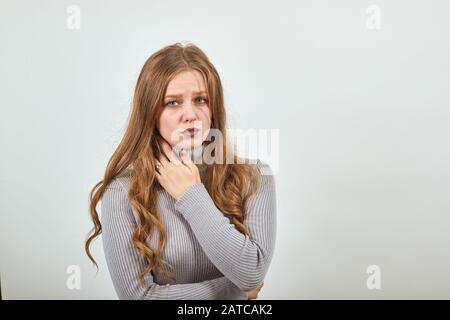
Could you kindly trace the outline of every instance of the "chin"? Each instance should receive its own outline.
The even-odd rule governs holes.
[[[194,138],[190,138],[186,139],[182,139],[184,140],[175,147],[179,148],[188,149],[196,148],[201,146],[203,141],[202,139]]]

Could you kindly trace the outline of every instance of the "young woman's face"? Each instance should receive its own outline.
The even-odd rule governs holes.
[[[162,137],[174,147],[190,149],[200,146],[208,134],[211,124],[211,114],[209,106],[209,97],[207,96],[205,84],[201,73],[196,70],[182,71],[174,77],[169,83],[165,93],[163,110],[157,123],[157,127]],[[183,132],[185,129],[194,127],[197,131],[193,132]]]

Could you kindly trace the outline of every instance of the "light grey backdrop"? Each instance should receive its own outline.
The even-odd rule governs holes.
[[[3,297],[7,299],[117,299],[105,263],[100,239],[94,243],[93,251],[101,266],[98,276],[84,253],[83,240],[91,226],[87,206],[88,191],[101,179],[107,162],[123,133],[137,76],[147,57],[159,48],[177,41],[193,42],[204,50],[218,69],[223,81],[230,128],[279,129],[279,167],[276,175],[278,210],[278,223],[276,249],[260,299],[336,299],[450,298],[450,149],[450,1],[362,0],[258,1],[0,1],[0,75],[1,137],[0,178],[0,267]],[[80,266],[81,289],[67,289],[67,268],[72,265]],[[366,268],[376,264],[380,269],[381,289],[368,289]],[[80,29],[71,29],[71,14],[66,11],[71,4],[81,9]],[[380,10],[379,29],[372,29],[375,17],[371,5]]]

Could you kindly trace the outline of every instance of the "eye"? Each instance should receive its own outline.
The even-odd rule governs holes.
[[[199,100],[201,104],[203,104],[207,102],[207,101],[206,97],[197,97],[196,99],[198,102]]]
[[[166,106],[174,106],[173,102],[174,103],[177,103],[177,100],[172,100],[168,102],[167,101]]]

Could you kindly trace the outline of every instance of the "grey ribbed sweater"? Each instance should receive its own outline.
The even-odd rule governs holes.
[[[215,205],[204,185],[199,183],[189,187],[177,202],[165,189],[158,191],[158,208],[161,221],[167,231],[167,240],[164,259],[173,266],[171,270],[176,280],[172,282],[162,274],[152,270],[145,278],[146,290],[140,285],[139,274],[145,267],[145,260],[133,246],[132,236],[139,217],[129,203],[128,193],[131,177],[123,176],[113,179],[106,189],[101,202],[101,214],[103,249],[113,284],[119,299],[247,299],[246,292],[256,288],[264,279],[274,252],[276,232],[276,199],[274,178],[269,166],[258,160],[256,164],[261,173],[261,184],[256,194],[249,198],[245,205],[246,217],[244,224],[248,226],[252,235],[246,236],[237,230]],[[155,231],[149,241],[152,249],[157,247],[157,237]]]

